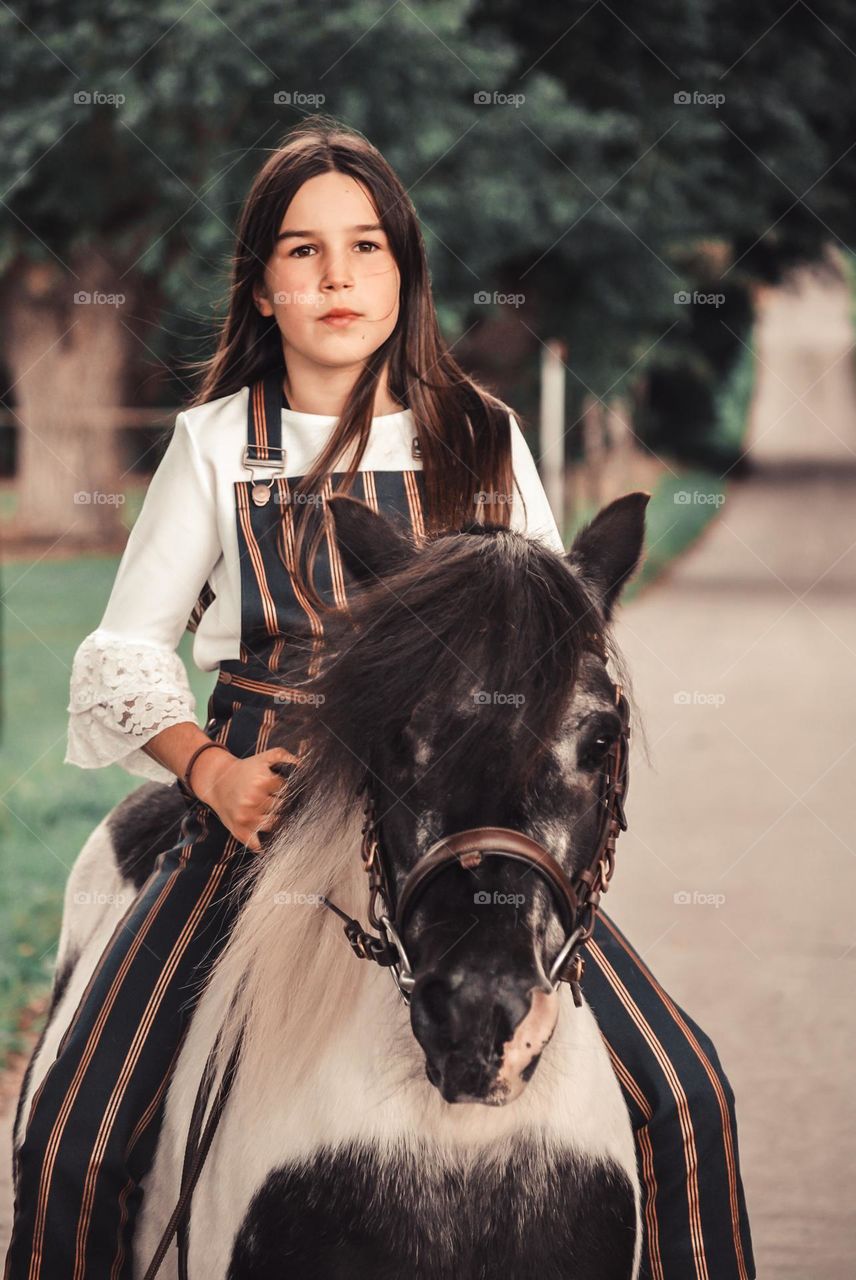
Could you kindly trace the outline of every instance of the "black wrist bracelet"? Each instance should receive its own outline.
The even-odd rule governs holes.
[[[224,744],[213,741],[207,741],[199,746],[191,755],[184,772],[183,778],[179,778],[179,787],[187,799],[203,803],[192,787],[190,780],[192,768],[197,758],[201,753],[210,748],[217,748],[228,751]]]

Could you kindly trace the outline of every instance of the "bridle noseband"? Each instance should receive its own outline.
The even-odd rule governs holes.
[[[601,818],[594,854],[586,866],[569,877],[551,853],[535,839],[519,831],[501,827],[476,827],[441,837],[420,857],[405,879],[397,905],[379,841],[375,808],[367,774],[362,787],[366,794],[361,856],[369,881],[368,921],[378,934],[372,934],[323,895],[320,900],[345,922],[344,932],[356,956],[389,968],[403,998],[408,1004],[416,979],[403,941],[406,922],[427,885],[444,870],[455,864],[472,871],[488,858],[510,859],[529,866],[549,885],[562,916],[566,937],[550,968],[549,979],[555,991],[562,980],[570,985],[576,1006],[583,1004],[579,985],[585,962],[579,951],[592,934],[600,898],[607,891],[613,873],[617,837],[628,827],[623,807],[628,785],[629,707],[620,685],[615,685],[615,698],[623,727],[600,766],[598,806]]]

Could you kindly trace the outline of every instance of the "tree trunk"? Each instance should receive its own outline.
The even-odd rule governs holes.
[[[17,511],[10,533],[12,540],[24,539],[51,544],[116,545],[125,535],[117,512],[125,500],[120,484],[115,409],[122,404],[128,333],[121,320],[131,305],[127,289],[106,261],[92,249],[74,263],[74,275],[55,264],[18,261],[7,276],[4,290],[8,329],[6,347],[18,428]]]

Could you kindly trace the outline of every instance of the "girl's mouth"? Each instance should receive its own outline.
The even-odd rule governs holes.
[[[342,311],[332,311],[321,317],[320,320],[331,328],[342,328],[346,327],[359,318],[359,313]]]

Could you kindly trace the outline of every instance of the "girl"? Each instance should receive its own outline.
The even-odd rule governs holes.
[[[324,543],[323,498],[342,486],[424,533],[470,520],[477,500],[484,519],[526,530],[564,548],[521,431],[508,409],[460,369],[442,342],[431,296],[426,257],[413,206],[391,167],[361,135],[318,117],[299,126],[262,167],[247,198],[238,229],[229,311],[195,403],[181,414],[125,550],[101,625],[80,644],[72,668],[68,761],[89,768],[117,762],[133,775],[179,785],[190,802],[177,845],[163,852],[110,940],[36,1091],[21,1093],[25,1135],[18,1159],[14,1230],[6,1280],[63,1280],[131,1276],[131,1242],[144,1174],[151,1164],[171,1070],[200,985],[228,934],[237,907],[229,890],[245,861],[261,852],[298,755],[267,744],[274,720],[276,688],[310,674],[323,636],[324,595],[311,579],[330,581],[336,559]],[[600,912],[588,957],[586,992],[609,1048],[636,1133],[646,1230],[644,1275],[672,1280],[745,1280],[755,1274],[739,1169],[733,1095],[710,1040],[669,998],[616,927]],[[194,658],[200,669],[219,671],[202,730],[176,646],[187,625],[195,629]],[[295,478],[289,507],[277,504],[276,474]],[[523,502],[502,503],[515,482]],[[67,979],[57,974],[56,999]]]

